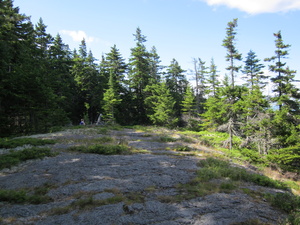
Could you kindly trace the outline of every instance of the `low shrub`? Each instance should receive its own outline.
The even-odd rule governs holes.
[[[38,195],[36,194],[32,195],[28,194],[25,190],[18,190],[20,191],[14,190],[8,190],[0,189],[0,201],[4,201],[12,203],[19,203],[23,204],[26,203],[35,204],[39,204],[46,203],[52,201],[52,199],[48,196],[42,195]]]
[[[30,148],[19,151],[13,151],[7,154],[4,154],[0,155],[0,169],[9,168],[10,168],[19,164],[20,162],[33,159],[40,159],[46,157],[52,157],[58,154],[51,152],[52,151],[48,148],[42,148],[32,147],[34,148]]]
[[[288,213],[290,213],[300,209],[300,197],[298,196],[293,195],[289,193],[277,193],[276,195],[268,194],[265,195],[265,198],[269,200],[267,201],[270,201],[272,206],[276,207]]]
[[[207,181],[212,179],[229,178],[235,181],[242,181],[251,182],[257,184],[261,186],[271,187],[274,188],[287,189],[287,186],[283,183],[279,181],[274,180],[266,176],[254,173],[250,173],[245,169],[231,166],[229,162],[224,161],[212,158],[208,158],[205,160],[200,161],[200,165],[202,168],[197,172],[198,178],[204,181]]]
[[[268,156],[267,156],[270,161],[277,164],[278,165],[283,169],[289,171],[300,173],[300,145],[295,145],[297,146],[286,147],[288,148],[274,149],[270,150]]]
[[[168,136],[160,136],[159,139],[160,142],[176,142],[177,140],[178,139]]]
[[[69,148],[70,151],[75,151],[85,153],[90,153],[108,155],[129,154],[130,153],[130,149],[128,146],[122,145],[111,145],[99,144],[95,144],[97,145],[85,146],[74,146]]]
[[[267,161],[264,156],[263,156],[256,150],[249,149],[245,148],[243,148],[239,151],[241,152],[242,156],[246,157],[247,161],[251,163],[258,164],[266,164],[267,162]]]

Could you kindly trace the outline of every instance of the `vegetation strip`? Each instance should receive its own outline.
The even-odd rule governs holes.
[[[7,154],[4,154],[0,155],[0,169],[8,168],[12,168],[10,167],[15,166],[22,162],[33,159],[41,159],[45,157],[52,157],[57,155],[57,153],[53,153],[49,148],[42,148],[32,147],[34,148],[30,148],[18,151],[13,151]]]

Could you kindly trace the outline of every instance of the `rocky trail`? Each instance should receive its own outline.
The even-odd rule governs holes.
[[[54,139],[59,141],[55,144],[48,146],[54,151],[60,153],[54,157],[48,157],[41,160],[31,160],[13,168],[0,171],[0,188],[12,190],[24,189],[29,190],[35,190],[42,187],[47,190],[46,195],[51,201],[41,204],[16,204],[4,202],[0,202],[0,224],[37,224],[42,225],[63,224],[81,225],[106,224],[110,225],[141,224],[157,224],[161,225],[192,224],[216,225],[243,224],[276,224],[287,215],[272,207],[263,199],[259,199],[245,193],[238,189],[230,192],[220,192],[179,201],[174,201],[181,193],[177,185],[189,183],[196,175],[197,170],[201,169],[198,165],[199,160],[203,159],[201,152],[210,150],[194,144],[193,148],[198,148],[199,154],[193,155],[179,153],[170,149],[179,144],[178,142],[160,142],[156,134],[131,129],[115,130],[103,135],[93,131],[97,128],[89,128],[87,129],[70,130],[49,134],[35,135],[31,137]],[[88,154],[66,151],[69,146],[80,144],[80,139],[84,142],[104,136],[109,136],[145,152],[127,155],[108,155]],[[257,191],[279,191],[248,184],[243,184]]]

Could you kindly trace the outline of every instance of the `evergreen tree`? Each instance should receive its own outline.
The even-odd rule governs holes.
[[[269,70],[277,74],[277,76],[270,79],[275,84],[275,89],[272,91],[277,95],[273,99],[274,103],[275,101],[279,107],[279,110],[281,110],[283,105],[290,107],[290,112],[295,112],[299,110],[299,106],[296,100],[300,98],[299,97],[298,90],[293,83],[296,80],[294,79],[296,71],[292,70],[288,67],[284,68],[287,63],[282,61],[288,56],[288,49],[291,45],[283,43],[282,35],[280,30],[278,33],[274,33],[275,39],[276,37],[275,44],[276,48],[275,55],[270,58],[266,58],[265,61],[271,62],[275,62],[275,64],[269,66]]]
[[[208,87],[207,90],[208,94],[213,94],[211,95],[216,96],[217,92],[217,90],[220,84],[219,79],[218,81],[219,75],[217,73],[217,67],[214,62],[214,61],[213,57],[211,60],[211,64],[209,68],[207,83],[208,83]]]
[[[203,112],[203,108],[201,104],[205,101],[205,98],[204,98],[206,91],[207,93],[206,87],[207,89],[206,83],[207,67],[205,66],[205,62],[200,59],[202,58],[198,58],[198,60],[196,59],[194,59],[195,76],[196,82],[196,88],[195,86],[196,92],[196,106],[198,114]]]
[[[95,63],[95,59],[91,51],[87,52],[86,43],[84,39],[83,39],[79,48],[79,54],[77,54],[77,51],[74,51],[73,56],[74,66],[73,64],[72,73],[76,82],[77,88],[77,99],[78,117],[78,121],[84,117],[86,121],[91,123],[96,121],[100,112],[100,103],[101,99],[99,96],[102,91],[100,84],[100,76]]]
[[[181,115],[182,108],[181,103],[183,101],[183,97],[187,87],[188,83],[188,82],[185,75],[184,74],[185,71],[181,68],[178,62],[174,59],[171,62],[170,66],[167,68],[167,72],[165,77],[166,79],[166,84],[171,94],[175,101],[175,105],[174,108],[176,117],[180,117]]]
[[[184,95],[184,98],[182,102],[182,110],[183,114],[188,115],[189,118],[192,117],[195,112],[195,96],[192,88],[189,84],[186,89],[186,91]]]
[[[0,50],[0,129],[0,135],[9,135],[13,133],[24,132],[26,127],[30,127],[27,117],[29,109],[24,107],[29,104],[25,103],[34,99],[28,99],[28,84],[30,84],[31,77],[27,74],[23,73],[28,66],[28,62],[31,58],[32,49],[35,48],[34,44],[33,27],[29,17],[19,14],[19,9],[13,6],[13,0],[4,0],[0,2]],[[22,66],[26,67],[21,71]]]
[[[104,105],[103,104],[104,116],[105,120],[110,123],[115,123],[115,115],[117,106],[119,105],[122,100],[119,98],[119,94],[115,91],[117,90],[116,85],[116,77],[112,69],[111,71],[109,81],[109,85],[108,83],[109,88],[105,91],[103,99]]]
[[[62,114],[68,114],[69,120],[77,123],[77,115],[76,117],[77,112],[74,106],[77,104],[74,102],[74,98],[77,92],[74,92],[76,84],[70,71],[72,66],[71,54],[68,45],[65,45],[62,41],[61,37],[59,34],[54,38],[53,45],[50,46],[49,51],[49,57],[48,61],[50,69],[49,74],[52,80],[51,84],[51,88],[55,96],[59,109],[63,110]],[[60,118],[57,118],[57,121],[66,120],[66,115],[61,115]]]
[[[230,62],[229,63],[229,65],[226,69],[230,72],[231,80],[231,84],[234,89],[235,83],[235,73],[237,73],[241,67],[242,66],[236,66],[235,61],[238,60],[238,61],[242,60],[242,56],[238,51],[235,46],[236,37],[235,37],[237,33],[236,31],[237,23],[238,19],[237,18],[232,21],[228,23],[228,27],[226,29],[226,36],[224,40],[222,45],[227,49],[226,61]]]
[[[262,88],[266,86],[267,82],[265,81],[263,81],[269,77],[267,76],[265,76],[262,70],[264,67],[264,65],[258,62],[260,62],[255,53],[251,49],[248,53],[245,63],[244,69],[242,71],[245,75],[244,79],[245,77],[247,84],[247,86],[252,90],[254,90],[255,86],[261,87]]]
[[[128,108],[128,101],[125,101],[126,97],[127,99],[128,93],[127,84],[125,79],[125,75],[127,71],[127,65],[125,62],[115,44],[111,49],[112,50],[108,53],[106,55],[105,63],[107,68],[110,72],[110,75],[114,81],[114,85],[109,87],[110,88],[114,88],[114,93],[120,100],[120,104],[115,105],[114,116],[115,120],[119,123],[124,124],[127,122]]]
[[[0,8],[1,12],[0,16],[1,30],[0,34],[1,56],[0,65],[1,76],[0,107],[1,115],[0,122],[2,131],[6,132],[6,135],[14,133],[44,132],[48,130],[50,126],[57,125],[56,115],[60,114],[51,86],[52,79],[47,72],[48,66],[47,60],[48,48],[50,42],[49,37],[45,30],[46,26],[40,21],[35,30],[31,22],[29,17],[19,13],[19,9],[13,7],[12,1],[5,0],[0,2]]]
[[[42,56],[43,54],[44,58],[46,53],[47,55],[47,51],[52,43],[53,39],[51,35],[45,32],[47,27],[44,23],[41,17],[35,27],[36,43],[38,49],[40,50]]]
[[[164,67],[160,65],[161,61],[156,49],[155,46],[153,46],[150,52],[150,75],[151,83],[157,83],[161,81],[161,76],[162,72],[161,71],[163,68]]]
[[[131,92],[132,98],[132,104],[134,111],[131,115],[134,116],[133,120],[138,123],[147,123],[148,119],[146,115],[146,108],[144,103],[146,96],[144,90],[150,82],[151,74],[150,66],[149,53],[146,49],[144,42],[146,42],[146,37],[141,33],[141,29],[137,27],[136,34],[134,34],[136,43],[135,47],[131,49],[131,56],[129,60],[129,87]]]
[[[153,124],[163,126],[173,126],[177,123],[178,119],[175,117],[174,113],[174,109],[173,109],[175,102],[168,89],[165,82],[161,82],[163,83],[151,84],[153,85],[148,85],[145,90],[146,91],[151,93],[151,95],[146,98],[145,102],[148,107],[147,115],[153,123]]]

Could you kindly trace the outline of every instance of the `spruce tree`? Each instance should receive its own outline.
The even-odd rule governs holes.
[[[178,120],[179,119],[175,117],[173,106],[174,108],[175,101],[172,96],[165,82],[161,82],[163,83],[158,83],[150,85],[147,86],[145,91],[152,93],[145,100],[146,105],[148,106],[147,109],[147,115],[152,122],[153,124],[163,126],[171,126],[171,127],[175,126]]]
[[[275,55],[269,58],[266,58],[265,61],[269,62],[273,62],[275,63],[269,66],[269,70],[277,74],[276,76],[271,78],[271,80],[275,86],[274,92],[276,96],[272,98],[275,103],[279,106],[279,110],[281,110],[283,106],[289,107],[288,111],[296,113],[299,109],[299,106],[297,102],[299,95],[298,90],[294,84],[295,80],[295,75],[296,71],[291,69],[287,66],[286,68],[286,62],[283,61],[289,55],[288,50],[291,45],[283,43],[282,35],[280,31],[274,34],[275,38],[275,47],[276,45]]]
[[[120,100],[120,104],[115,105],[116,109],[114,111],[114,119],[115,119],[117,123],[123,124],[127,123],[129,111],[128,113],[129,108],[128,106],[129,102],[126,100],[129,94],[128,91],[127,87],[127,83],[125,79],[125,76],[127,71],[127,67],[128,67],[121,55],[115,44],[109,53],[106,54],[105,63],[106,69],[111,72],[109,72],[110,76],[113,76],[114,83],[114,87],[113,85],[115,95],[119,97],[121,101]],[[108,87],[112,89],[112,86]]]
[[[248,88],[249,86],[251,90],[254,90],[255,86],[262,88],[266,87],[267,82],[264,80],[268,78],[268,76],[265,76],[262,70],[264,67],[264,65],[258,62],[260,62],[255,53],[251,50],[250,50],[245,61],[245,65],[243,70],[242,71],[245,75],[243,78],[246,80]]]
[[[129,60],[129,71],[128,75],[129,79],[129,87],[131,92],[132,100],[132,108],[135,111],[130,114],[134,116],[133,120],[137,123],[147,123],[148,119],[146,115],[146,108],[144,103],[146,96],[144,90],[150,82],[151,75],[150,77],[151,71],[150,66],[149,53],[146,48],[144,44],[146,41],[146,37],[142,33],[140,28],[137,28],[134,35],[136,43],[135,47],[131,49],[131,56]]]
[[[236,31],[237,23],[238,19],[237,18],[235,19],[232,20],[234,21],[228,22],[228,26],[226,29],[226,36],[223,42],[222,46],[224,46],[227,50],[226,61],[230,62],[229,63],[229,65],[226,69],[230,72],[231,80],[231,84],[234,89],[235,83],[235,75],[239,70],[242,67],[235,64],[235,61],[239,61],[242,60],[242,54],[238,53],[238,51],[236,48],[236,36],[237,32]]]
[[[209,69],[207,81],[208,86],[207,89],[207,93],[210,95],[216,96],[217,94],[217,90],[220,84],[219,77],[217,69],[217,67],[214,62],[214,60],[212,57],[211,62]]]

